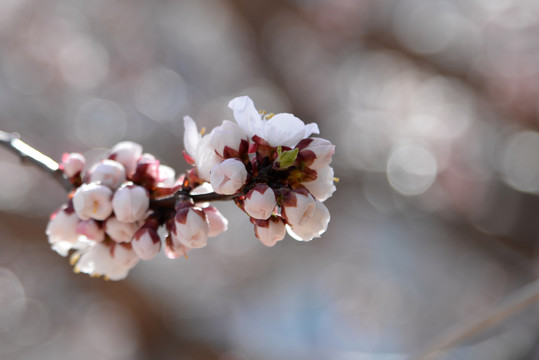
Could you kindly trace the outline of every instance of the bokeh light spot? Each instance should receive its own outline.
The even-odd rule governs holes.
[[[431,152],[423,146],[415,145],[403,145],[394,150],[390,156],[387,165],[387,173],[388,179],[392,187],[399,192],[405,195],[418,195],[424,193],[434,182],[437,172],[437,163],[435,158]]]

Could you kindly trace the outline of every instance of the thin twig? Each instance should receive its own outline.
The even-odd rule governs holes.
[[[59,164],[55,161],[19,139],[19,134],[15,133],[8,133],[0,130],[0,144],[12,152],[20,157],[21,161],[28,161],[40,168],[51,175],[55,179],[69,192],[73,187],[59,167]]]
[[[436,358],[436,353],[456,345],[468,337],[492,327],[519,311],[532,304],[539,301],[539,279],[512,293],[507,296],[495,305],[478,316],[464,323],[457,324],[451,327],[444,332],[429,345],[416,354],[410,357],[409,360],[424,360]]]

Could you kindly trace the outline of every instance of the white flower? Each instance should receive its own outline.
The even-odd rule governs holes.
[[[206,215],[209,226],[209,230],[208,237],[214,237],[227,230],[228,226],[228,220],[220,213],[218,209],[212,206],[209,206],[202,209]]]
[[[81,249],[87,247],[89,244],[85,237],[77,233],[77,227],[80,221],[78,217],[71,207],[70,209],[66,203],[62,207],[52,214],[51,218],[47,226],[46,231],[51,248],[62,256],[66,256],[71,249]]]
[[[104,276],[111,280],[120,280],[126,277],[130,269],[136,265],[139,259],[133,250],[130,244],[116,244],[108,245],[104,243],[99,243],[85,251],[74,255],[76,263],[74,270],[77,272],[81,272],[89,274],[93,276]]]
[[[64,153],[62,159],[61,167],[65,175],[69,178],[81,173],[84,168],[86,162],[84,156],[79,153]]]
[[[137,162],[141,155],[143,149],[141,145],[137,143],[130,141],[122,141],[114,146],[111,150],[111,155],[110,153],[109,159],[114,160],[122,164],[125,168],[126,173],[127,177],[131,177],[135,173],[137,165]]]
[[[98,220],[104,220],[109,217],[112,212],[112,191],[109,187],[95,183],[90,183],[88,184],[83,184],[77,188],[73,197],[73,206],[78,217],[83,220],[93,219]]]
[[[158,233],[152,228],[147,226],[143,226],[136,232],[131,243],[135,252],[141,259],[145,260],[149,260],[156,256],[156,254],[160,251],[161,247],[161,242]]]
[[[135,233],[139,227],[137,223],[132,222],[130,223],[121,221],[114,216],[111,216],[106,220],[105,225],[105,231],[114,241],[119,243],[124,242],[131,242]]]
[[[193,159],[197,168],[199,177],[204,180],[209,181],[210,176],[210,172],[213,166],[222,160],[222,157],[216,154],[215,150],[210,143],[210,134],[203,136],[198,132],[196,124],[192,118],[186,116],[184,119],[184,144],[185,150]]]
[[[245,152],[248,150],[248,144],[249,138],[238,124],[227,120],[224,120],[222,124],[211,131],[210,136],[210,144],[220,156],[227,158],[237,156],[241,150]]]
[[[114,190],[120,186],[126,179],[126,175],[124,166],[120,163],[116,161],[108,159],[104,159],[97,163],[90,169],[89,174],[89,182],[98,182]]]
[[[219,194],[231,195],[234,194],[244,185],[247,178],[247,170],[242,162],[234,158],[229,158],[215,165],[212,169],[210,175],[210,182],[215,192]]]
[[[201,248],[207,245],[207,240],[209,233],[209,225],[207,221],[205,213],[200,209],[192,207],[189,207],[178,210],[174,219],[174,230],[171,235],[173,240],[178,242],[189,248]]]
[[[332,157],[335,151],[335,146],[329,141],[325,139],[319,138],[309,138],[301,141],[296,147],[300,149],[299,152],[299,156],[303,157],[308,163],[308,167],[315,170],[319,170],[327,166],[331,163]]]
[[[244,208],[247,213],[252,217],[256,219],[268,219],[272,214],[275,208],[276,204],[276,197],[274,192],[268,185],[264,184],[257,184],[254,188],[249,191],[246,195],[244,203]]]
[[[332,167],[327,166],[317,171],[317,177],[314,181],[302,182],[305,187],[316,199],[320,201],[324,201],[331,197],[336,188],[334,184],[334,172]]]
[[[97,242],[102,242],[105,238],[105,232],[103,228],[98,221],[91,219],[83,221],[81,221],[78,224],[76,230],[78,234],[86,236],[90,240]]]
[[[316,237],[320,237],[320,235],[326,231],[328,224],[330,220],[330,214],[327,208],[324,204],[319,201],[316,201],[314,210],[311,216],[302,223],[291,226],[286,227],[288,232],[291,236],[297,240],[302,241],[309,241]]]
[[[312,123],[305,125],[305,123],[293,115],[288,113],[284,113],[276,114],[268,120],[263,119],[256,109],[252,100],[247,96],[242,96],[234,99],[229,102],[229,108],[233,110],[234,117],[237,123],[250,138],[256,135],[267,141],[271,146],[275,147],[280,145],[283,146],[293,147],[301,140],[308,137],[313,133],[319,134],[318,124]]]
[[[286,233],[285,222],[279,217],[275,216],[265,220],[256,220],[255,225],[255,234],[258,239],[266,246],[271,247],[284,238]]]
[[[315,202],[311,195],[295,192],[289,192],[285,197],[282,208],[282,215],[290,226],[301,225],[309,220],[312,215],[316,207]]]
[[[149,208],[150,199],[148,191],[143,187],[129,183],[124,183],[114,194],[112,201],[113,210],[117,219],[123,222],[133,222],[144,219]]]

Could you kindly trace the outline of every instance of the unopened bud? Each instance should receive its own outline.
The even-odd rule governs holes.
[[[306,222],[312,215],[314,211],[315,207],[315,201],[311,195],[297,192],[289,192],[286,196],[283,202],[282,211],[282,215],[288,224],[292,226],[300,225]]]
[[[212,169],[210,175],[210,182],[215,192],[226,195],[230,195],[234,194],[245,184],[247,177],[247,171],[243,163],[237,159],[231,158],[232,159],[227,159],[215,165]]]
[[[187,207],[179,210],[176,214],[174,220],[174,226],[175,230],[172,234],[173,238],[188,248],[201,248],[207,245],[207,240],[209,233],[209,225],[207,221],[205,213],[201,210],[193,207]]]
[[[328,166],[316,171],[317,175],[316,180],[310,181],[302,182],[302,184],[316,199],[320,201],[324,201],[331,197],[336,188],[334,184],[334,172],[332,167]]]
[[[136,223],[130,223],[119,221],[115,216],[111,216],[105,223],[105,231],[114,241],[119,243],[124,242],[131,242],[135,233],[139,227]]]
[[[84,168],[85,164],[85,159],[83,155],[79,153],[64,153],[62,159],[61,168],[66,176],[69,178],[71,178],[81,173]]]
[[[265,220],[255,220],[254,223],[255,227],[254,228],[256,237],[266,246],[271,247],[284,238],[286,234],[285,224],[282,218],[275,216]]]
[[[330,214],[327,208],[323,203],[319,201],[315,201],[315,206],[311,216],[307,219],[303,223],[294,225],[287,228],[288,232],[291,236],[297,240],[304,241],[309,241],[316,237],[320,237],[320,235],[326,231],[328,224],[330,220]]]
[[[112,201],[113,210],[117,219],[123,222],[135,222],[144,219],[149,208],[149,193],[145,188],[131,183],[125,183],[115,192]]]
[[[126,175],[124,166],[120,163],[116,161],[108,159],[106,159],[97,163],[90,169],[89,174],[89,182],[98,182],[103,185],[107,186],[114,190],[118,188],[126,179]]]
[[[275,208],[276,204],[276,197],[274,192],[268,185],[264,184],[257,184],[254,188],[249,191],[245,197],[244,206],[245,211],[252,217],[256,219],[268,219],[272,214]]]
[[[109,217],[112,212],[112,191],[109,187],[95,183],[91,183],[87,184],[83,184],[76,190],[72,200],[73,200],[73,206],[78,217],[83,220],[93,219],[98,220],[104,220]]]
[[[228,224],[228,220],[220,213],[218,209],[212,206],[209,206],[202,209],[206,215],[209,226],[209,230],[208,237],[214,237],[227,230]]]
[[[156,256],[156,254],[160,251],[161,247],[161,243],[160,238],[157,232],[153,228],[146,226],[142,226],[134,235],[133,240],[131,243],[135,252],[141,259],[145,260],[149,260]]]
[[[118,162],[122,164],[125,168],[126,173],[127,177],[131,177],[134,173],[136,169],[138,159],[139,159],[142,153],[142,147],[140,144],[130,141],[122,141],[114,146],[111,151],[109,158]]]
[[[105,232],[102,226],[98,221],[91,219],[83,221],[81,221],[78,224],[76,230],[78,234],[86,236],[90,240],[97,242],[102,242],[105,238]]]
[[[309,168],[316,170],[322,169],[323,167],[327,166],[331,163],[332,157],[335,151],[335,146],[329,141],[325,139],[321,138],[308,138],[300,141],[296,147],[300,149],[299,156],[304,159]]]

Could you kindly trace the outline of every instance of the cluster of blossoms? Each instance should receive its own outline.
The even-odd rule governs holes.
[[[308,241],[325,232],[330,219],[329,211],[323,203],[335,191],[333,172],[330,164],[335,148],[328,140],[309,136],[320,133],[316,124],[306,124],[291,114],[267,114],[258,112],[250,98],[245,96],[233,99],[229,104],[236,122],[226,121],[206,135],[199,132],[194,121],[187,116],[184,120],[184,157],[193,167],[176,180],[174,170],[161,164],[152,154],[143,153],[141,145],[131,142],[122,142],[110,149],[109,156],[86,170],[85,158],[79,153],[65,154],[60,167],[75,189],[68,195],[69,201],[53,214],[47,228],[47,234],[52,248],[64,257],[71,252],[71,261],[76,271],[115,280],[122,279],[138,261],[152,259],[163,247],[168,258],[184,257],[191,249],[206,247],[208,237],[216,236],[227,229],[228,222],[217,209],[208,203],[213,200],[231,200],[250,217],[256,237],[266,246],[272,246],[285,237],[286,231],[297,240]]]

